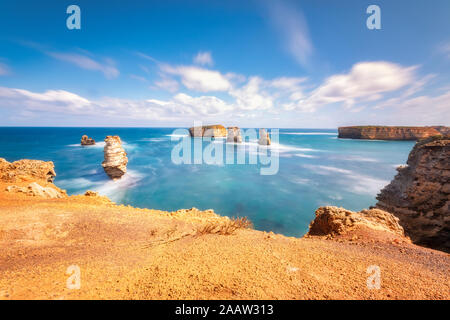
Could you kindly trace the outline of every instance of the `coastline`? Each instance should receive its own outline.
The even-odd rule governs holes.
[[[448,254],[414,245],[404,236],[390,232],[384,228],[355,224],[340,234],[313,235],[297,238],[242,227],[228,229],[220,227],[229,224],[230,218],[219,216],[211,210],[201,211],[195,209],[167,212],[114,204],[107,198],[94,193],[50,199],[3,191],[8,183],[2,182],[0,186],[1,263],[0,272],[0,298],[5,299],[235,299],[449,299],[450,262]],[[383,286],[380,290],[369,290],[366,285],[367,268],[372,265],[381,265]],[[82,282],[80,290],[66,289],[66,269],[72,265],[80,266]],[[29,184],[29,178],[22,184]]]

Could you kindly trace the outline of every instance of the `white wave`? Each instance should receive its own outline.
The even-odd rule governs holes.
[[[68,146],[72,147],[89,148],[104,148],[105,144],[105,142],[103,141],[99,141],[101,142],[96,142],[95,145],[91,145],[83,146],[79,143],[77,144],[69,144]]]
[[[291,135],[337,135],[337,133],[321,132],[280,132],[280,134]]]
[[[302,178],[294,177],[295,178],[291,178],[290,181],[296,184],[304,185],[308,185],[311,184],[311,180],[310,180],[306,178]]]
[[[365,157],[357,156],[340,156],[336,158],[339,159],[349,161],[353,161],[370,162],[379,162],[377,159]]]
[[[339,201],[343,199],[344,198],[340,195],[329,195],[329,197],[330,199]]]
[[[304,158],[317,158],[317,156],[310,155],[299,153],[295,154],[294,155],[294,156]]]
[[[165,136],[172,137],[186,137],[190,135],[188,134],[169,134]]]
[[[141,139],[140,141],[147,142],[161,142],[168,141],[168,139],[166,138],[143,138],[145,139]]]
[[[144,174],[132,170],[128,170],[120,179],[116,180],[107,180],[109,181],[99,183],[98,185],[94,187],[94,191],[100,192],[99,194],[107,196],[112,200],[117,202],[121,200],[128,189],[136,186],[141,179],[143,178]]]

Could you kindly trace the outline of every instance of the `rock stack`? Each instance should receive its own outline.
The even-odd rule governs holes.
[[[102,165],[106,173],[110,178],[114,180],[119,179],[126,173],[126,166],[128,162],[127,154],[122,146],[121,140],[119,136],[107,136],[105,139],[104,156],[104,160]]]
[[[95,140],[93,138],[89,138],[87,135],[83,135],[81,139],[81,145],[95,145]]]
[[[191,127],[189,130],[191,138],[192,137],[207,137],[211,138],[222,137],[227,137],[227,129],[222,125],[209,125],[205,126]]]
[[[265,129],[260,129],[259,132],[259,137],[260,135],[259,141],[259,145],[270,145],[271,143],[270,137],[268,131],[267,133]]]
[[[450,252],[450,137],[432,137],[418,142],[410,153],[407,162],[407,166],[402,166],[397,169],[398,173],[392,182],[383,189],[377,197],[378,201],[377,207],[390,212],[397,216],[406,233],[415,243]]]
[[[227,142],[236,143],[242,143],[242,138],[240,129],[237,127],[228,127],[228,129]]]

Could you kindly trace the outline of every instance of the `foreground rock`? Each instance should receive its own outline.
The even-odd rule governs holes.
[[[315,211],[316,218],[310,224],[308,235],[328,235],[332,236],[345,234],[357,228],[366,227],[370,229],[392,233],[399,236],[404,236],[404,231],[399,223],[399,219],[390,213],[377,209],[363,210],[359,212],[354,212],[341,208],[330,206],[325,207],[321,207]]]
[[[228,127],[228,129],[227,142],[234,143],[242,143],[242,138],[240,128],[236,127]]]
[[[348,127],[338,127],[338,138],[359,139],[391,140],[417,140],[434,136],[439,135],[447,130],[447,127],[407,127],[385,126],[352,126]]]
[[[87,135],[83,135],[81,139],[81,145],[85,146],[86,145],[95,145],[95,140],[93,138],[89,138]]]
[[[119,136],[107,136],[105,139],[104,156],[104,160],[102,164],[104,170],[109,177],[114,180],[119,179],[126,173],[127,169],[126,167],[128,162],[127,154],[122,146],[121,140]]]
[[[271,144],[271,140],[268,131],[267,133],[265,129],[260,129],[259,132],[259,142],[258,140],[259,145],[269,145]]]
[[[22,193],[29,196],[34,196],[46,198],[51,199],[62,198],[67,196],[66,192],[54,187],[44,187],[39,184],[35,182],[31,182],[27,187],[16,186],[16,185],[6,187],[6,192],[18,193]]]
[[[56,175],[53,162],[49,161],[48,162],[37,160],[30,160],[26,159],[17,161],[11,163],[0,157],[0,180],[6,182],[21,182],[25,181],[36,180],[48,182],[53,182]]]
[[[191,127],[189,130],[191,138],[192,137],[209,137],[213,138],[218,137],[227,137],[227,129],[222,125],[209,125],[205,126]]]
[[[390,184],[385,187],[377,197],[378,201],[377,207],[388,211],[400,218],[400,222],[405,229],[406,233],[416,243],[450,252],[450,138],[437,137],[419,141],[415,146],[408,157],[407,166],[398,167],[398,173]]]

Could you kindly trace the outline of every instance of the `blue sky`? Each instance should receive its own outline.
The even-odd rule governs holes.
[[[293,127],[332,128],[341,125],[373,124],[390,125],[450,125],[450,2],[446,0],[422,1],[305,0],[301,1],[94,1],[16,1],[0,2],[0,126],[191,126],[194,121],[251,127]],[[81,8],[81,30],[69,30],[66,26],[66,8],[73,3]],[[381,30],[369,30],[366,26],[366,8],[373,3],[381,8]]]

